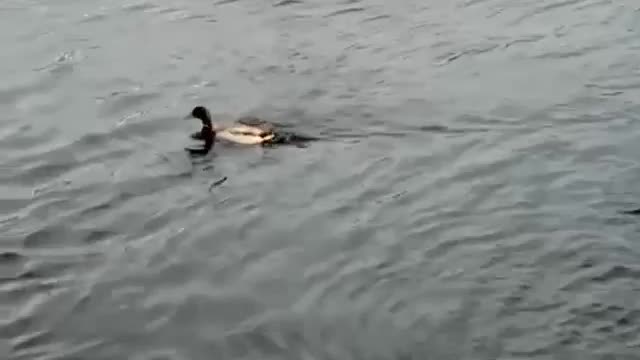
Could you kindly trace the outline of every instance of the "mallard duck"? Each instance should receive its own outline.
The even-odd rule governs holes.
[[[225,126],[218,124],[213,125],[209,111],[203,106],[196,106],[184,119],[199,119],[202,123],[202,127],[200,131],[191,134],[192,139],[204,141],[204,146],[200,149],[187,148],[187,150],[193,154],[206,154],[212,147],[216,138],[224,139],[224,140],[238,144],[251,145],[261,144],[274,138],[274,133],[266,128],[262,128],[255,126],[251,126],[241,123],[234,124],[230,126]]]
[[[202,127],[200,131],[191,134],[191,138],[204,141],[204,145],[202,149],[186,148],[193,154],[206,154],[212,147],[216,138],[239,144],[248,145],[296,144],[300,146],[302,142],[318,140],[314,138],[288,133],[280,133],[275,131],[273,125],[254,117],[246,117],[238,119],[234,124],[227,126],[220,124],[213,124],[208,109],[203,106],[196,106],[184,119],[199,119],[202,123]]]

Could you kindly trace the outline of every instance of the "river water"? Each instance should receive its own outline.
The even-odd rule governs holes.
[[[0,6],[0,38],[4,47],[0,73],[0,359],[640,359],[640,217],[620,213],[640,206],[640,8],[632,1],[582,0],[321,1],[317,0],[118,0],[106,2],[82,0],[4,0]],[[307,147],[246,148],[220,144],[204,158],[190,158],[182,148],[193,145],[188,137],[200,124],[180,119],[196,105],[207,105],[218,119],[254,114],[304,134],[322,137]]]

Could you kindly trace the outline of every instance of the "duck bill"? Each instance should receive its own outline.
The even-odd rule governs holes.
[[[193,119],[193,118],[192,114],[188,114],[182,118],[184,119],[182,120],[188,120]]]

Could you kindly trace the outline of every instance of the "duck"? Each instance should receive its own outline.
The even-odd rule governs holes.
[[[207,154],[213,146],[216,139],[221,139],[232,143],[244,145],[262,145],[287,144],[293,144],[303,147],[302,143],[309,141],[317,140],[317,138],[290,133],[284,133],[276,131],[274,125],[255,117],[244,117],[239,119],[233,124],[227,126],[220,124],[213,124],[209,110],[204,106],[198,104],[184,119],[196,119],[200,120],[202,125],[201,130],[191,134],[190,137],[195,140],[204,141],[203,147],[199,149],[191,148],[184,148],[192,154]]]

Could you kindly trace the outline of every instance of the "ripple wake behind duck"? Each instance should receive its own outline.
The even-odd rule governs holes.
[[[632,210],[625,210],[621,211],[621,213],[631,215],[640,215],[640,208]]]

